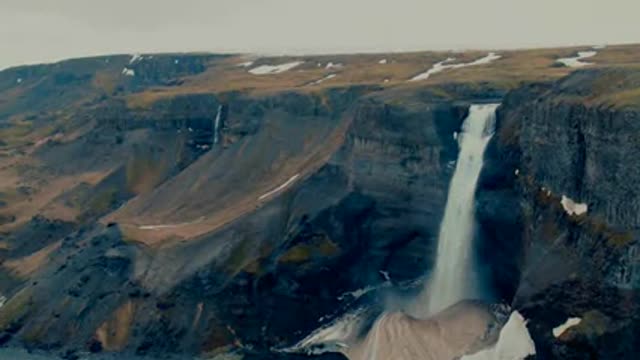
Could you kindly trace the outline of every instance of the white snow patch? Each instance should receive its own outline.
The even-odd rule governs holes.
[[[577,56],[565,58],[561,58],[556,61],[568,67],[577,68],[591,65],[594,63],[585,62],[581,61],[581,60],[595,56],[598,53],[595,51],[582,51],[578,52]]]
[[[382,64],[387,64],[387,59],[382,59],[377,63]]]
[[[201,217],[193,221],[181,223],[173,224],[169,224],[147,225],[142,225],[138,226],[139,229],[144,230],[158,230],[170,228],[176,228],[185,226],[199,223],[203,221],[205,217]]]
[[[388,83],[390,80],[388,79],[384,79],[384,83]]]
[[[515,310],[510,316],[507,322],[501,330],[499,336],[497,343],[491,348],[485,349],[471,355],[465,355],[460,360],[522,360],[529,356],[536,354],[535,345],[530,335],[526,326],[526,322],[522,315]]]
[[[489,52],[485,57],[480,58],[468,63],[448,64],[456,59],[450,57],[433,65],[432,68],[423,73],[416,75],[408,81],[419,81],[428,79],[432,75],[443,71],[449,69],[456,69],[471,66],[483,65],[488,64],[492,62],[501,58],[501,56],[493,52]]]
[[[130,69],[126,67],[122,69],[122,74],[126,76],[135,76],[135,71],[132,69]]]
[[[330,62],[324,67],[327,69],[338,68],[342,68],[344,65],[341,63],[336,63]]]
[[[245,62],[243,62],[236,65],[239,67],[249,67],[253,65],[254,61],[247,61]]]
[[[133,54],[129,62],[129,64],[132,64],[143,59],[143,56],[139,54]]]
[[[386,271],[380,270],[379,272],[383,277],[386,280],[384,281],[389,281],[391,280],[390,277],[389,273]]]
[[[23,79],[22,78],[18,78],[16,81],[17,85],[18,84],[22,83]]]
[[[304,352],[310,354],[319,354],[331,351],[336,352],[349,346],[346,344],[354,343],[357,339],[367,319],[362,315],[361,311],[355,311],[338,318],[329,324],[318,329],[295,345],[289,348],[280,350],[286,353],[293,353]]]
[[[597,50],[601,50],[606,48],[608,46],[605,44],[601,44],[599,45],[594,45],[592,48],[592,49]]]
[[[351,297],[353,300],[358,299],[372,291],[378,289],[374,286],[371,285],[364,288],[359,289],[349,292],[347,292],[341,295],[337,298],[340,302],[341,301],[347,298],[347,296]]]
[[[518,176],[520,172],[519,169],[515,169],[514,173],[517,177]]]
[[[573,318],[568,318],[565,323],[559,326],[554,328],[552,331],[555,338],[557,338],[561,336],[566,330],[579,324],[582,320],[581,318],[575,317],[571,317]]]
[[[295,174],[295,175],[291,177],[291,178],[281,185],[274,189],[262,195],[258,198],[258,200],[262,200],[271,196],[282,190],[295,181],[299,176],[299,174]]]
[[[584,203],[577,203],[573,200],[567,196],[563,195],[561,201],[561,203],[566,213],[570,215],[580,215],[585,214],[588,210],[588,205]]]
[[[329,80],[337,76],[336,74],[330,74],[322,78],[317,80],[309,84],[310,85],[316,85],[321,83],[327,80]]]
[[[260,75],[277,74],[285,72],[294,68],[304,63],[303,61],[295,61],[293,62],[285,63],[277,65],[262,65],[249,70],[250,73],[256,75]]]

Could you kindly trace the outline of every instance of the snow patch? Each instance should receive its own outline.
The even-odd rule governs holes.
[[[276,188],[262,195],[257,199],[259,200],[263,200],[279,192],[295,181],[299,176],[299,174],[296,174],[284,183]]]
[[[239,67],[249,67],[253,65],[254,61],[247,61],[245,62],[243,62],[236,65]]]
[[[413,77],[408,81],[419,81],[428,79],[432,75],[443,71],[449,69],[455,69],[472,66],[483,65],[488,64],[492,62],[501,58],[501,56],[493,52],[489,52],[485,57],[480,58],[468,63],[448,64],[456,59],[450,57],[433,65],[432,68],[424,72]]]
[[[605,44],[601,44],[599,45],[594,45],[592,48],[592,49],[597,50],[601,50],[606,48],[608,46]]]
[[[170,228],[177,228],[190,225],[199,223],[203,221],[205,217],[201,217],[193,221],[181,223],[171,224],[146,225],[142,225],[138,226],[139,229],[144,230],[158,230]]]
[[[520,172],[519,169],[515,169],[514,173],[517,177],[518,176]]]
[[[309,84],[310,85],[317,85],[323,82],[331,79],[337,76],[336,74],[330,74],[322,78],[317,80]]]
[[[482,350],[474,354],[462,356],[461,360],[522,360],[531,355],[536,355],[535,345],[530,335],[526,326],[526,321],[522,315],[515,310],[510,316],[507,322],[501,330],[499,336],[497,343],[493,347]]]
[[[391,80],[387,79],[383,79],[385,80],[382,82],[387,83]]]
[[[458,132],[455,132],[454,130],[453,135],[453,139],[456,140],[458,139]]]
[[[344,300],[348,297],[350,297],[354,300],[356,300],[369,293],[377,289],[377,287],[371,285],[364,288],[359,289],[349,292],[347,292],[341,295],[337,298],[340,302]]]
[[[387,59],[382,59],[377,63],[382,64],[387,64]]]
[[[386,271],[380,270],[379,272],[387,282],[392,280],[391,279],[389,273]]]
[[[555,338],[557,338],[561,336],[564,332],[570,328],[575,326],[581,323],[582,319],[577,317],[572,317],[574,318],[568,318],[565,323],[557,327],[555,327],[552,331]]]
[[[595,56],[598,53],[595,51],[582,51],[578,52],[577,56],[565,58],[561,58],[556,61],[562,64],[567,67],[576,68],[592,65],[594,63],[585,62],[581,61],[581,60]]]
[[[122,69],[122,74],[126,76],[135,76],[135,71],[132,69],[130,69],[126,67]]]
[[[133,54],[129,62],[129,64],[132,64],[143,59],[143,56],[139,54]]]
[[[329,62],[325,67],[325,69],[340,68],[342,68],[344,65],[341,63],[337,63]]]
[[[588,211],[588,205],[584,203],[578,203],[573,200],[567,196],[563,195],[561,201],[561,203],[566,213],[573,216],[574,215],[578,216],[584,214]]]
[[[304,63],[303,61],[295,61],[293,62],[285,63],[277,65],[262,65],[249,70],[250,73],[256,75],[262,75],[277,74],[285,72],[294,68]]]
[[[289,348],[282,349],[281,352],[288,353],[296,353],[303,352],[309,354],[319,354],[331,351],[338,352],[356,341],[362,329],[366,322],[366,318],[362,315],[362,311],[357,311],[343,315],[327,325],[321,327],[295,345]]]

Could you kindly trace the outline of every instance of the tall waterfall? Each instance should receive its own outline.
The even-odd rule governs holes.
[[[474,201],[477,182],[482,168],[484,151],[494,131],[495,121],[495,112],[499,104],[489,104],[485,105],[471,105],[468,116],[463,123],[462,133],[458,137],[460,150],[456,167],[449,190],[447,203],[439,234],[437,255],[435,268],[421,298],[421,316],[434,314],[461,300],[478,296],[478,286],[473,274],[472,264],[473,260],[472,245],[474,222]]]

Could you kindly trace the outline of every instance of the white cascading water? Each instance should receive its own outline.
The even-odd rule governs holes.
[[[215,120],[214,127],[214,144],[217,144],[219,140],[219,128],[221,117],[222,109],[222,105],[219,105],[217,113]]]
[[[451,181],[446,208],[439,235],[436,263],[433,273],[421,299],[420,317],[428,316],[437,313],[461,300],[477,297],[478,286],[473,278],[472,258],[472,245],[474,222],[474,201],[477,182],[482,168],[484,151],[494,132],[495,120],[495,112],[499,104],[487,104],[483,105],[472,105],[469,110],[469,114],[463,124],[462,132],[457,138],[459,142],[460,150],[455,171]]]

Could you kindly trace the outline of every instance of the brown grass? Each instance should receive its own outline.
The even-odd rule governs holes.
[[[135,313],[135,304],[131,301],[127,301],[114,312],[111,318],[104,322],[96,331],[96,337],[106,351],[122,351],[128,343],[131,331],[131,326],[133,322]]]
[[[48,263],[51,254],[61,246],[61,240],[54,243],[32,254],[22,258],[7,260],[1,265],[8,270],[14,275],[24,279],[28,278]]]

